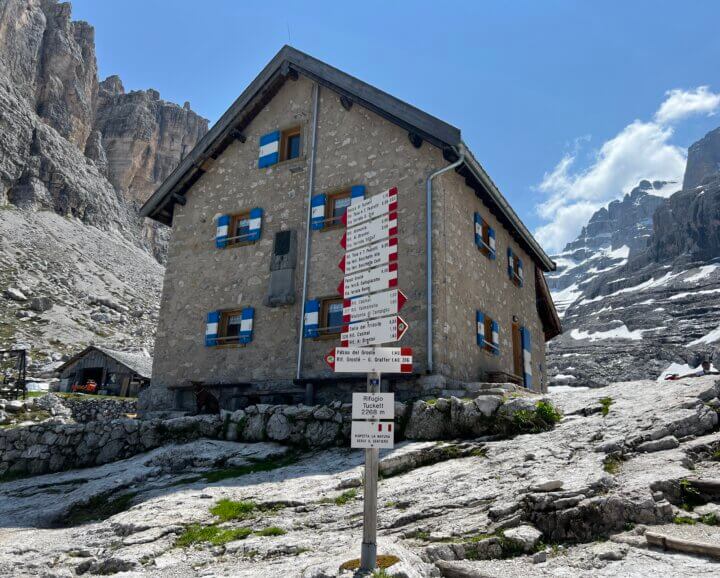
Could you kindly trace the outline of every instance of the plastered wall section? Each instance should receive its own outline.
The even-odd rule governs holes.
[[[153,387],[200,381],[211,382],[286,382],[295,378],[298,336],[303,305],[301,297],[307,207],[308,155],[313,84],[302,76],[296,81],[288,81],[245,130],[246,143],[233,142],[187,193],[187,204],[176,206],[163,291],[153,370]],[[353,185],[365,185],[368,197],[396,185],[399,190],[399,285],[409,299],[401,314],[411,326],[401,345],[413,347],[417,371],[425,368],[425,177],[446,164],[440,150],[426,143],[418,150],[409,142],[407,132],[356,104],[348,111],[341,106],[338,95],[327,89],[321,89],[318,124],[314,195]],[[263,305],[270,276],[269,266],[275,231],[294,229],[298,232],[298,260],[295,274],[297,302],[292,306],[272,308]],[[337,295],[336,289],[343,275],[338,266],[344,251],[339,243],[343,230],[312,231],[308,299]],[[205,347],[204,338],[207,311],[253,306],[255,310],[253,342],[244,347]],[[252,245],[217,249],[214,242],[217,216],[235,213],[261,206],[264,211],[261,240]],[[257,169],[258,140],[264,133],[303,124],[303,153],[301,158],[264,169]],[[304,340],[303,377],[333,377],[323,358],[340,340]]]
[[[511,328],[514,315],[521,325],[531,330],[533,389],[545,388],[545,347],[541,324],[536,305],[535,266],[533,261],[458,174],[446,173],[437,179],[434,191],[434,211],[435,299],[436,325],[435,354],[437,370],[449,377],[464,381],[481,381],[488,372],[497,371],[512,372],[513,364],[512,337]],[[481,310],[499,323],[500,355],[493,355],[476,344],[476,310]],[[474,240],[474,214],[476,210],[496,232],[496,260],[491,260],[480,252]],[[516,287],[507,275],[507,246],[522,258],[525,276],[523,287]]]

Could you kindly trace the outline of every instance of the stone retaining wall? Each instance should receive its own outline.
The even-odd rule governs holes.
[[[104,421],[123,418],[128,414],[137,414],[137,399],[118,399],[96,398],[90,396],[80,398],[72,398],[62,397],[62,404],[70,409],[72,418],[79,423],[84,423],[92,421]]]
[[[103,464],[132,456],[169,443],[184,442],[203,437],[248,442],[272,441],[304,448],[316,448],[348,444],[351,426],[351,404],[335,403],[322,406],[287,406],[255,405],[242,410],[211,416],[190,416],[164,420],[145,420],[121,419],[72,424],[42,423],[36,425],[0,430],[0,477],[32,475]],[[395,403],[396,439],[432,440],[470,438],[486,435],[509,434],[524,430],[515,418],[522,415],[522,424],[529,424],[534,428],[547,429],[554,424],[542,422],[537,397],[513,397],[492,394],[479,396],[473,400],[442,398],[430,402],[418,401],[413,404]]]

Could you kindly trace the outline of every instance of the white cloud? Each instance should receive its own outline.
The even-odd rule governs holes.
[[[687,117],[696,114],[705,114],[712,115],[720,106],[720,94],[710,92],[709,86],[700,86],[694,90],[684,91],[680,89],[669,90],[666,94],[667,97],[658,110],[655,115],[656,122],[663,124],[670,123]]]
[[[674,90],[668,91],[665,99],[655,114],[653,121],[635,120],[606,142],[595,153],[587,166],[578,168],[579,149],[586,138],[575,140],[573,152],[565,155],[550,172],[546,173],[536,190],[544,194],[544,199],[536,207],[538,214],[547,222],[536,230],[536,235],[541,244],[551,252],[560,251],[568,241],[574,239],[595,211],[627,193],[642,179],[674,181],[681,182],[686,162],[686,150],[672,144],[673,129],[671,123],[695,114],[712,114],[720,105],[720,94],[714,94],[706,87],[702,86],[690,91]],[[657,194],[669,195],[680,187],[671,187]]]

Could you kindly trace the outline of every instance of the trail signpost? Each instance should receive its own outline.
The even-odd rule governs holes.
[[[377,558],[377,492],[379,448],[393,448],[394,439],[394,393],[380,393],[381,373],[412,373],[412,349],[397,347],[371,347],[401,341],[409,326],[398,314],[407,299],[398,288],[398,223],[397,216],[398,196],[397,187],[384,192],[349,206],[343,218],[346,230],[340,242],[346,253],[339,265],[345,275],[337,290],[343,298],[343,330],[341,336],[342,347],[337,347],[325,356],[325,360],[335,373],[367,372],[367,393],[353,393],[351,448],[365,448],[363,540],[361,550],[360,569],[369,571],[375,569]]]

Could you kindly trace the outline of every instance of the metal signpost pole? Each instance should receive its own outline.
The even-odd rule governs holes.
[[[364,496],[364,507],[363,540],[361,550],[360,569],[371,571],[375,569],[377,557],[377,496],[379,449],[375,448],[366,448],[365,453]],[[381,373],[367,373],[367,393],[379,393]],[[372,420],[371,424],[375,424],[377,420]]]

